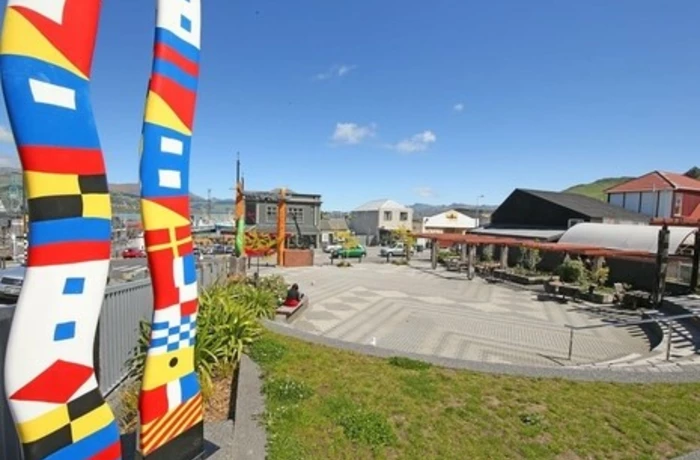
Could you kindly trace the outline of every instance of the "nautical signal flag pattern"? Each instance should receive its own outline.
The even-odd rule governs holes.
[[[103,158],[89,98],[90,75],[100,10],[100,0],[8,0],[0,45],[0,74],[7,108],[24,173],[29,218],[27,271],[16,309],[6,353],[5,376],[7,398],[23,448],[25,460],[45,459],[90,459],[113,460],[121,458],[119,432],[114,417],[99,391],[93,364],[93,344],[109,268],[111,228],[111,211]]]
[[[141,202],[145,244],[153,286],[154,310],[151,326],[151,336],[139,401],[140,432],[139,449],[145,459],[190,459],[203,450],[202,424],[203,412],[201,393],[194,367],[194,348],[196,337],[197,297],[197,281],[189,209],[189,163],[199,68],[201,22],[200,0],[158,0],[152,73],[148,89],[141,143]]]

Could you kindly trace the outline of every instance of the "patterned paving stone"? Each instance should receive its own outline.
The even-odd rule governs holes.
[[[629,330],[608,327],[576,332],[573,361],[564,359],[568,350],[569,332],[565,325],[603,324],[604,316],[580,306],[538,300],[537,294],[526,290],[517,290],[496,284],[489,284],[477,278],[471,281],[450,272],[433,272],[423,265],[416,268],[366,263],[341,270],[331,266],[296,269],[285,269],[282,273],[288,280],[297,282],[312,300],[310,306],[291,327],[339,340],[361,344],[373,343],[377,346],[404,352],[432,355],[438,357],[547,367],[576,365],[620,359],[635,354],[641,359],[649,355],[647,338],[634,327]]]

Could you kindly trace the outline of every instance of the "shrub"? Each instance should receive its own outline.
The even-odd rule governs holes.
[[[558,275],[563,282],[572,283],[585,283],[587,270],[583,262],[579,258],[572,259],[567,255],[561,265],[559,265],[555,271],[555,274]]]
[[[286,282],[284,278],[280,275],[269,275],[258,279],[258,289],[271,292],[277,298],[281,297],[285,297],[287,292],[288,287]],[[252,278],[249,278],[248,283],[252,284],[253,280]]]
[[[603,286],[607,283],[609,276],[609,267],[602,267],[597,269],[593,270],[589,273],[589,280],[593,285],[598,286]]]
[[[212,387],[212,379],[226,372],[231,372],[240,360],[243,351],[259,337],[262,331],[258,318],[262,312],[267,312],[272,294],[261,290],[265,295],[248,293],[237,296],[231,294],[242,286],[247,289],[254,289],[241,284],[231,285],[213,285],[200,295],[196,329],[197,335],[195,346],[195,367],[201,383],[203,395],[207,397]],[[142,375],[151,334],[151,323],[145,321],[140,324],[140,337],[132,358],[128,361],[129,375],[136,377]],[[257,305],[252,302],[262,301],[265,305]]]
[[[493,261],[494,253],[494,249],[493,245],[484,245],[481,255],[481,260],[484,262],[489,262]]]
[[[342,268],[348,267],[352,267],[352,265],[350,262],[346,261],[342,261],[338,263],[337,262],[336,266]]]
[[[538,249],[530,248],[526,248],[522,247],[524,248],[520,248],[520,257],[518,265],[530,272],[535,272],[542,258]]]

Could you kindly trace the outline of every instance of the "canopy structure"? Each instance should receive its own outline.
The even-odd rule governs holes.
[[[586,223],[580,223],[568,229],[560,239],[558,244],[570,244],[596,246],[607,249],[642,252],[657,254],[659,226]],[[682,246],[693,246],[696,229],[691,227],[669,226],[669,254],[680,254]]]
[[[604,241],[581,238],[577,241],[562,241],[563,237],[557,243],[532,241],[513,238],[478,235],[473,233],[463,234],[440,234],[422,233],[414,236],[425,238],[437,243],[444,244],[489,245],[515,247],[525,247],[544,251],[561,252],[592,257],[612,257],[645,260],[655,259],[656,253],[650,251],[650,245],[639,245],[635,246],[630,244],[626,247],[606,247]],[[679,238],[680,233],[676,232],[676,238],[671,240],[677,242],[675,246],[671,245],[669,252],[670,259],[680,259],[687,260],[690,256],[677,254],[677,250],[684,238]],[[660,227],[629,225],[629,227],[642,227],[654,234],[654,251]],[[683,228],[687,232],[685,236],[691,235],[684,244],[693,244],[692,235],[695,229]],[[570,230],[585,224],[578,224]],[[622,226],[620,225],[610,224],[609,226]],[[606,224],[591,224],[607,226]]]

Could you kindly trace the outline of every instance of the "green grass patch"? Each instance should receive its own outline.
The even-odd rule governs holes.
[[[355,459],[362,458],[479,459],[502,458],[546,459],[602,458],[607,459],[672,458],[700,448],[700,384],[617,384],[501,376],[431,366],[415,368],[412,360],[381,359],[329,348],[267,333],[263,340],[269,340],[285,351],[274,360],[261,363],[265,372],[266,418],[269,459]]]
[[[249,347],[248,354],[255,362],[261,365],[270,365],[282,359],[288,349],[281,343],[268,336],[265,336],[255,342]]]
[[[392,365],[401,368],[405,369],[414,370],[424,370],[430,368],[431,364],[423,361],[402,357],[392,357],[387,361]]]

